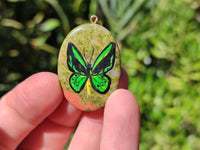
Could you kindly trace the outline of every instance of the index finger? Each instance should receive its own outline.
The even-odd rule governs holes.
[[[39,73],[32,76],[25,80],[4,96],[2,98],[0,101],[0,149],[15,149],[15,148],[29,132],[33,129],[49,115],[60,103],[63,97],[62,91],[58,79],[56,75],[52,73],[42,72],[44,73]]]

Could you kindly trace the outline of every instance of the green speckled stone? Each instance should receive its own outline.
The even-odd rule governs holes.
[[[75,28],[67,35],[62,44],[59,55],[58,62],[58,74],[59,80],[63,89],[64,95],[65,97],[71,104],[79,109],[86,111],[90,111],[98,109],[104,107],[105,103],[109,96],[113,91],[117,89],[121,72],[120,63],[120,54],[118,46],[115,40],[109,31],[104,27],[100,25],[96,24],[84,24]],[[116,45],[115,57],[115,61],[114,65],[112,69],[105,74],[110,77],[111,81],[110,87],[107,93],[102,94],[94,90],[91,85],[90,92],[89,94],[86,83],[84,88],[78,93],[73,90],[69,83],[70,76],[74,73],[69,70],[67,63],[67,50],[69,42],[73,43],[81,53],[86,63],[91,62],[92,66],[99,55],[109,43],[114,42]]]

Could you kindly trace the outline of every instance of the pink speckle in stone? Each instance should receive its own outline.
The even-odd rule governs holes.
[[[61,60],[61,61],[65,62],[65,58],[62,54],[60,58]]]
[[[94,39],[94,43],[98,43],[98,41],[95,37]]]
[[[75,93],[70,92],[64,89],[63,88],[63,92],[65,97],[68,101],[70,103],[77,108],[84,111],[89,111],[87,110],[93,111],[98,109],[95,105],[90,102],[91,103],[84,104],[80,101],[83,100]]]

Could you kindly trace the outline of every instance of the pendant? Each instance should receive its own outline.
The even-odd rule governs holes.
[[[95,15],[90,18],[91,23],[81,25],[75,28],[68,34],[64,40],[60,49],[58,61],[58,77],[62,87],[65,98],[74,106],[79,109],[86,111],[92,111],[104,107],[106,101],[111,93],[118,88],[118,85],[121,72],[120,58],[120,54],[118,46],[115,40],[111,34],[106,28],[99,24],[99,20]]]

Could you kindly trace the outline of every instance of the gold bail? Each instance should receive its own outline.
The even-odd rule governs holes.
[[[98,24],[102,25],[102,21],[95,15],[92,15],[90,18],[90,22],[93,24]]]

